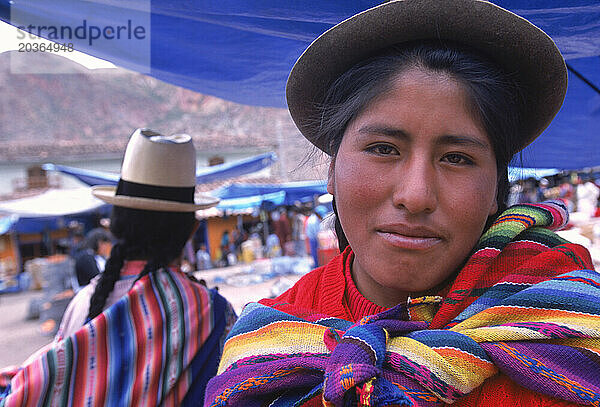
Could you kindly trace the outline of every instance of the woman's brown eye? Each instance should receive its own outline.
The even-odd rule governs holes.
[[[452,154],[447,156],[447,160],[452,163],[458,163],[460,162],[462,158],[459,156],[455,154]]]
[[[449,154],[445,156],[445,158],[449,163],[454,164],[464,164],[468,165],[473,163],[473,161],[466,157],[460,154]]]
[[[387,145],[383,144],[380,144],[369,147],[367,150],[376,154],[383,155],[389,155],[394,154],[395,150],[392,146]]]
[[[388,154],[392,152],[392,151],[391,147],[387,146],[379,146],[379,152],[383,154]]]

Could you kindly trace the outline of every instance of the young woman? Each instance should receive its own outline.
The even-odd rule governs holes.
[[[339,406],[438,405],[446,403],[462,406],[553,406],[600,403],[600,306],[600,279],[595,272],[588,252],[583,247],[568,243],[550,231],[566,225],[566,211],[559,204],[523,205],[506,210],[508,161],[544,130],[561,106],[566,88],[566,69],[560,53],[550,38],[525,20],[490,3],[473,0],[442,1],[410,0],[389,2],[352,17],[319,37],[298,60],[287,82],[288,107],[303,136],[331,156],[327,190],[334,196],[336,228],[343,252],[328,264],[311,272],[280,297],[247,306],[229,336],[217,376],[207,386],[206,406],[313,405]]]
[[[152,131],[139,129],[133,134],[126,151],[118,187],[100,186],[93,188],[95,196],[113,205],[111,230],[116,240],[101,277],[80,291],[69,306],[59,339],[47,350],[30,359],[18,371],[0,377],[0,406],[65,405],[150,406],[161,405],[176,406],[201,404],[207,380],[215,374],[223,340],[235,318],[231,305],[214,290],[210,290],[181,272],[179,262],[184,245],[197,226],[194,211],[214,206],[219,200],[206,196],[194,196],[196,155],[190,136],[184,135],[164,136]]]

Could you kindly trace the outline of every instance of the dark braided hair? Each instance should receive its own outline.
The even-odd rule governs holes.
[[[193,231],[194,223],[194,212],[171,212],[140,210],[114,206],[111,217],[111,232],[118,239],[112,250],[100,279],[91,298],[88,316],[88,321],[94,318],[102,312],[107,299],[119,279],[121,270],[126,260],[147,260],[145,266],[136,279],[136,281],[147,275],[166,267],[174,260],[179,257],[187,240]]]
[[[496,216],[505,211],[509,188],[508,175],[508,165],[513,156],[518,150],[520,139],[519,129],[521,118],[519,114],[523,99],[519,86],[488,58],[458,44],[452,44],[429,41],[425,41],[391,48],[358,63],[343,74],[331,85],[320,108],[320,116],[314,120],[318,124],[317,139],[326,141],[320,145],[326,145],[334,161],[347,126],[376,98],[385,93],[390,83],[403,72],[412,68],[420,68],[449,75],[463,84],[470,99],[470,108],[473,115],[482,125],[490,139],[495,155],[498,178],[497,191],[498,212],[487,220],[486,229],[492,224]],[[334,203],[334,211],[336,215],[335,229],[340,245],[340,250],[344,250],[348,244],[337,215],[337,211]]]

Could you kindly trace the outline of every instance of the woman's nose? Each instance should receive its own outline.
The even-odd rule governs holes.
[[[433,166],[422,160],[411,160],[410,162],[406,162],[393,177],[394,187],[393,198],[392,196],[394,206],[405,209],[409,212],[414,214],[423,213],[432,213],[437,208],[438,202],[438,185]]]

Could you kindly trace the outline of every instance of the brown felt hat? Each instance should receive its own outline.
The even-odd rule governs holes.
[[[355,15],[333,27],[320,36],[305,50],[292,69],[287,82],[286,93],[289,111],[296,125],[305,137],[323,151],[330,154],[324,141],[315,141],[320,106],[328,89],[335,80],[355,64],[394,45],[422,40],[441,40],[462,44],[478,51],[494,61],[521,86],[525,100],[523,111],[522,140],[519,150],[531,143],[550,123],[561,107],[567,88],[567,71],[563,57],[552,39],[540,29],[521,17],[491,3],[477,0],[399,0],[385,3]]]

